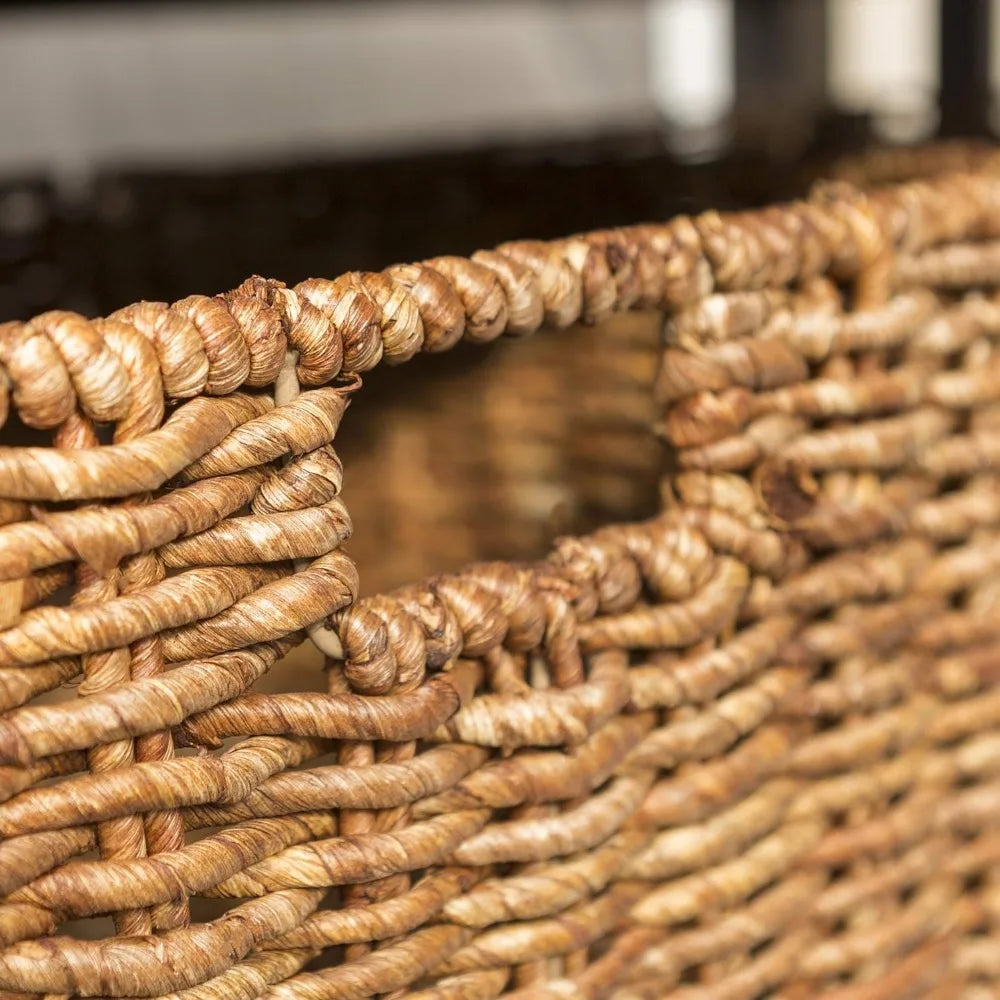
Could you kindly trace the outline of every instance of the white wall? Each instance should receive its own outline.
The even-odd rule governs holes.
[[[467,144],[516,136],[557,136],[651,122],[658,114],[693,132],[723,125],[734,100],[732,33],[736,0],[360,0],[351,2],[275,0],[269,3],[154,3],[0,9],[0,174],[40,168],[72,177],[103,163],[158,163],[298,157],[302,155]],[[828,0],[828,91],[843,109],[875,111],[876,125],[888,135],[914,139],[933,126],[937,81],[937,0]],[[1000,0],[994,0],[994,81],[1000,81]]]
[[[315,152],[434,145],[528,133],[556,135],[591,127],[628,126],[653,114],[645,56],[645,6],[635,0],[563,3],[556,0],[439,0],[405,3],[388,0],[327,4],[287,0],[272,4],[89,6],[0,12],[0,171],[41,166],[71,174],[108,161],[190,162],[245,156],[283,157],[307,149]]]

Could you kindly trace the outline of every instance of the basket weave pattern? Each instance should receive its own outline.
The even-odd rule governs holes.
[[[648,225],[285,286],[256,277],[226,295],[133,305],[103,320],[56,312],[0,327],[0,421],[47,433],[56,447],[0,447],[0,987],[7,995],[220,998],[648,998],[986,998],[1000,983],[1000,398],[1000,178],[986,169],[868,191],[841,182],[818,187],[809,200],[757,212]],[[648,404],[669,447],[658,516],[558,540],[540,562],[486,562],[374,597],[360,597],[335,438],[364,371],[426,352],[584,322],[614,335],[611,315],[631,309],[665,314],[655,386],[628,368],[639,412]],[[327,657],[319,691],[263,692],[258,684],[290,650],[309,641]]]

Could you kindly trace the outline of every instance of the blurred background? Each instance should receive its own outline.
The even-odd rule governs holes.
[[[0,3],[0,319],[24,318],[55,306],[100,315],[138,299],[168,300],[232,288],[251,273],[298,280],[486,247],[514,237],[543,238],[713,208],[732,209],[793,197],[840,158],[875,144],[991,135],[1000,73],[1000,0],[484,0],[48,3]],[[536,557],[559,535],[654,513],[662,459],[651,396],[658,332],[657,317],[625,317],[607,327],[551,332],[522,343],[469,347],[369,374],[336,446],[347,468],[345,495],[356,517],[352,549],[368,593],[482,558]]]
[[[464,252],[520,235],[544,237],[707,207],[747,205],[794,192],[831,157],[876,141],[912,141],[938,135],[987,135],[994,120],[992,93],[1000,79],[1000,2],[989,0],[487,0],[52,3],[32,1],[0,4],[0,316],[22,317],[57,304],[98,314],[143,296],[164,299],[230,287],[252,271],[296,280],[444,252]]]

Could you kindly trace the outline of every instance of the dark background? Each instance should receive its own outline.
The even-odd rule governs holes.
[[[834,108],[823,89],[827,23],[822,0],[753,0],[736,4],[733,24],[736,96],[724,144],[694,162],[677,154],[669,122],[653,119],[640,127],[582,132],[551,142],[511,135],[442,152],[418,147],[379,154],[289,152],[280,164],[254,162],[253,157],[203,166],[101,163],[70,191],[45,167],[0,179],[0,317],[22,318],[55,306],[98,315],[140,298],[171,300],[193,292],[214,292],[231,287],[253,272],[295,281],[310,275],[326,276],[444,252],[463,253],[519,236],[541,238],[703,209],[746,206],[797,194],[834,158],[877,141],[868,114]],[[933,137],[986,136],[990,134],[989,49],[990,4],[984,0],[941,0],[938,54],[940,86]],[[0,3],[1,10],[51,7],[35,0],[29,4]],[[29,87],[32,81],[3,81]]]

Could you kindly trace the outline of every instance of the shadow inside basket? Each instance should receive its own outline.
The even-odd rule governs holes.
[[[346,414],[334,445],[345,466],[343,494],[355,531],[345,547],[358,564],[362,596],[378,593],[477,561],[543,558],[556,536],[585,533],[609,523],[640,520],[655,514],[662,447],[652,432],[656,414],[652,394],[661,319],[652,313],[614,317],[596,325],[544,331],[523,340],[503,338],[488,345],[464,344],[442,356],[423,355],[398,368],[381,366],[366,375]]]
[[[543,330],[526,339],[502,338],[487,345],[464,343],[441,355],[422,354],[399,368],[382,365],[366,374],[344,417],[333,445],[344,464],[343,496],[353,522],[353,535],[343,548],[358,564],[361,597],[380,594],[482,561],[535,561],[545,556],[558,536],[586,534],[608,524],[641,521],[657,513],[664,444],[654,435],[655,409],[653,390],[663,316],[649,313],[615,316],[595,325]],[[326,690],[322,654],[309,641],[290,651],[255,684],[256,691]]]

